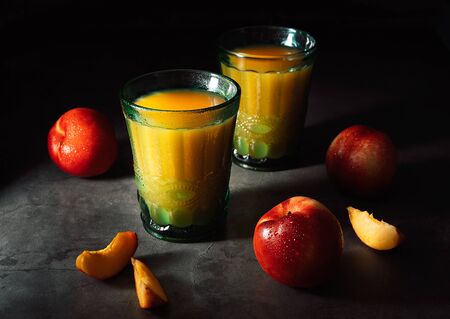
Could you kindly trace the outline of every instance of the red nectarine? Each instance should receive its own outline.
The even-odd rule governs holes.
[[[62,170],[72,175],[80,177],[89,177],[99,175],[107,171],[112,165],[116,159],[118,149],[113,126],[106,116],[96,110],[89,108],[74,108],[63,114],[50,129],[48,136],[48,151],[51,158],[56,165]]]
[[[331,143],[327,151],[326,158],[326,166],[329,178],[341,189],[347,192],[361,196],[371,197],[378,194],[385,190],[392,180],[396,170],[396,150],[390,138],[384,133],[369,127],[362,125],[355,125],[345,129],[337,135]]]
[[[336,217],[321,203],[311,198],[298,196],[282,202],[263,215],[258,222],[254,231],[253,244],[255,255],[262,269],[269,275],[283,284],[296,287],[312,287],[320,284],[332,276],[338,266],[342,254],[344,241],[341,226]]]

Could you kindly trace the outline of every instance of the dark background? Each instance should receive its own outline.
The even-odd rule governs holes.
[[[31,202],[21,210],[26,215],[42,206],[38,196],[26,195],[28,189],[43,188],[42,200],[57,204],[46,206],[63,224],[69,221],[58,212],[71,213],[59,207],[59,203],[82,194],[83,187],[90,189],[96,184],[132,176],[131,158],[127,136],[118,98],[118,90],[128,79],[147,72],[171,68],[195,68],[219,72],[214,41],[223,31],[240,26],[269,24],[299,28],[309,32],[318,40],[319,52],[314,72],[302,154],[297,169],[289,172],[255,174],[233,167],[232,188],[245,188],[232,199],[229,222],[233,227],[225,236],[226,241],[216,244],[241,264],[255,268],[255,281],[261,280],[260,294],[269,301],[265,307],[259,301],[260,296],[247,296],[245,303],[233,302],[233,292],[224,290],[224,300],[212,299],[218,312],[253,317],[303,315],[307,317],[367,317],[444,318],[449,312],[450,223],[448,206],[450,171],[450,5],[448,1],[349,1],[332,4],[297,1],[298,9],[258,3],[255,10],[240,10],[241,2],[216,2],[201,10],[186,3],[183,8],[170,2],[160,6],[104,1],[17,1],[2,1],[0,9],[0,100],[0,209],[1,227],[0,257],[22,242],[8,226],[14,222],[5,209],[24,196]],[[335,284],[309,292],[286,290],[258,273],[253,255],[242,264],[238,250],[250,248],[240,244],[239,239],[248,239],[259,214],[278,201],[297,194],[304,194],[321,200],[336,213],[343,226],[349,249],[343,261],[343,269]],[[388,196],[373,200],[363,200],[341,194],[328,185],[323,166],[324,154],[332,138],[345,127],[357,123],[370,125],[388,133],[399,151],[399,170]],[[76,106],[92,107],[104,112],[114,123],[120,146],[119,160],[104,179],[89,181],[67,178],[50,163],[47,153],[47,132],[62,113]],[[363,248],[354,236],[343,212],[348,203],[374,210],[404,231],[409,239],[401,249],[383,255]],[[63,311],[51,294],[37,296],[4,305],[11,317],[45,317],[46,311]],[[73,230],[62,226],[52,230],[64,229],[64,236],[55,237],[73,250],[59,258],[73,271],[72,260],[81,248],[70,246],[85,230],[75,225]],[[7,291],[1,280],[18,269],[4,258],[0,262],[0,286],[5,293],[3,300],[10,296],[28,296],[21,283]],[[71,299],[71,291],[61,289],[58,296],[76,306],[89,292],[92,284],[86,280],[86,288],[76,286],[80,279],[70,272],[67,281],[80,294]],[[220,277],[222,266],[211,258],[200,270]],[[188,296],[172,294],[180,303],[181,310],[171,309],[173,315],[191,309],[182,300]],[[243,223],[235,225],[233,217],[242,209],[250,214],[241,216]],[[192,309],[209,309],[211,299],[206,299],[205,303],[192,304]],[[36,226],[23,224],[24,236],[31,236]],[[76,317],[92,305],[79,305],[71,316]],[[287,298],[270,304],[272,291]],[[45,278],[47,263],[37,264],[36,269]],[[218,279],[202,288],[207,291],[223,283]],[[309,309],[304,300],[309,300],[323,306]],[[98,246],[107,236],[104,229],[99,231]],[[38,233],[47,245],[52,234]],[[26,181],[21,194],[14,181]],[[22,312],[10,312],[14,305],[21,305]],[[307,183],[292,180],[305,175]],[[190,261],[191,256],[187,253],[179,258]],[[134,198],[125,209],[135,208]],[[219,255],[218,249],[209,251],[213,257]],[[95,221],[103,221],[99,216],[89,215]],[[53,181],[68,188],[52,186]],[[190,251],[204,246],[188,246]],[[48,278],[56,278],[50,268]],[[101,309],[100,313],[108,315],[108,309]],[[237,277],[236,270],[225,268]],[[356,246],[360,255],[351,253]],[[244,189],[253,183],[257,187]],[[99,296],[102,301],[110,296]]]
[[[0,52],[1,92],[4,117],[19,118],[19,121],[9,121],[1,129],[1,137],[20,134],[26,147],[17,148],[15,140],[2,138],[2,149],[23,152],[13,164],[24,167],[36,160],[30,153],[44,156],[41,145],[49,128],[59,114],[75,106],[90,106],[106,112],[121,125],[117,93],[120,87],[126,80],[143,73],[166,68],[197,68],[219,72],[214,41],[223,31],[240,26],[264,24],[288,26],[304,29],[314,35],[318,41],[320,53],[316,73],[344,79],[352,76],[360,61],[365,63],[364,67],[376,83],[369,83],[370,79],[361,79],[364,86],[376,85],[391,91],[397,83],[414,92],[426,108],[445,107],[445,101],[434,101],[433,96],[425,96],[421,89],[394,82],[386,72],[423,73],[424,80],[427,76],[426,64],[433,64],[444,70],[449,71],[450,25],[450,7],[448,1],[348,1],[337,4],[297,2],[298,8],[281,10],[261,4],[256,5],[254,10],[241,10],[237,4],[218,3],[206,9],[189,5],[175,11],[178,6],[169,2],[160,6],[125,3],[113,4],[108,1],[2,1],[0,32],[3,44]],[[411,68],[402,71],[399,66],[382,63],[380,57],[397,58],[407,62]],[[405,116],[402,109],[391,109],[395,121]],[[446,125],[432,125],[439,135],[447,132]],[[351,87],[342,92],[352,98]],[[2,168],[8,159],[2,156]],[[424,66],[414,67],[419,60]],[[3,174],[12,173],[8,168]],[[329,112],[335,112],[330,104]]]
[[[317,38],[320,50],[314,79],[321,79],[312,89],[320,94],[323,87],[335,81],[334,89],[346,99],[364,98],[366,92],[344,85],[349,78],[366,91],[375,86],[386,91],[386,95],[400,95],[402,90],[411,97],[411,101],[402,101],[406,106],[393,108],[387,105],[381,105],[390,115],[376,114],[359,118],[348,118],[348,123],[356,121],[377,125],[392,134],[398,144],[411,143],[427,138],[421,131],[430,130],[429,136],[448,136],[446,118],[437,116],[443,123],[429,123],[426,113],[447,111],[448,100],[440,100],[432,91],[446,90],[448,83],[450,36],[450,7],[447,1],[350,1],[331,4],[324,2],[297,2],[298,8],[278,8],[261,4],[255,5],[256,10],[242,9],[236,3],[216,3],[205,8],[170,3],[154,6],[149,2],[145,5],[128,2],[113,4],[109,1],[48,1],[2,1],[0,31],[2,46],[0,53],[0,90],[3,108],[3,118],[9,118],[1,127],[1,148],[4,154],[14,154],[15,158],[1,156],[2,183],[8,182],[16,173],[47,157],[46,151],[42,146],[49,128],[61,113],[76,106],[86,106],[96,108],[108,114],[122,132],[123,126],[117,92],[125,81],[142,73],[169,68],[197,68],[219,72],[214,41],[223,31],[240,26],[264,24],[288,26],[306,30]],[[437,82],[443,87],[427,88],[427,65],[432,65],[442,71],[443,80]],[[345,128],[347,121],[322,132],[324,145],[340,129]],[[321,102],[330,104],[321,111],[332,114],[349,108],[329,100]],[[394,78],[402,73],[409,82],[414,78],[421,79],[424,83],[403,83],[404,79]],[[366,109],[368,102],[364,101],[356,113]],[[407,117],[414,117],[419,123],[404,121]],[[384,97],[376,95],[370,103]],[[396,65],[395,59],[400,59],[403,65]],[[408,130],[399,129],[409,124]]]

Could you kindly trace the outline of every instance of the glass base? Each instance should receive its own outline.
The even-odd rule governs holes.
[[[226,217],[227,213],[226,209],[230,194],[229,190],[228,188],[225,197],[225,205],[218,213],[217,211],[213,220],[208,225],[191,225],[187,227],[181,228],[170,225],[160,225],[154,222],[150,215],[147,205],[144,200],[137,191],[137,195],[141,210],[141,218],[145,230],[151,235],[159,239],[172,242],[196,242],[204,240],[207,238],[212,236],[219,228],[225,224]]]
[[[275,171],[288,169],[293,167],[295,163],[295,157],[291,156],[292,157],[286,157],[279,159],[270,159],[266,158],[262,159],[255,159],[249,156],[243,156],[238,153],[236,149],[234,149],[232,159],[235,164],[243,168],[251,170],[260,171]]]

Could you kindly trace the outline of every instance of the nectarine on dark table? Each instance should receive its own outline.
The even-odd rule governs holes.
[[[388,135],[380,131],[364,125],[353,125],[340,132],[334,139],[329,146],[326,155],[326,166],[329,177],[340,189],[356,195],[368,197],[375,196],[386,190],[393,178],[396,171],[397,161],[396,149]]]
[[[256,257],[263,270],[269,275],[283,284],[296,287],[313,287],[321,284],[336,272],[343,251],[344,241],[342,230],[339,221],[323,204],[311,198],[296,196],[280,203],[263,215],[258,222],[255,229],[253,239],[253,246]]]
[[[50,157],[59,168],[69,174],[80,177],[90,177],[99,175],[105,173],[113,164],[117,157],[118,147],[113,126],[109,119],[103,114],[95,109],[83,107],[78,107],[70,110],[63,114],[55,123],[51,128],[48,135],[48,150]]]

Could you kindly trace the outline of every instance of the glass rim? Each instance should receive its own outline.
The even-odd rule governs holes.
[[[175,113],[185,113],[189,114],[196,113],[202,113],[224,109],[235,104],[237,100],[239,100],[241,93],[241,89],[238,83],[234,80],[226,76],[212,72],[203,70],[191,69],[167,69],[144,73],[125,82],[120,89],[119,94],[120,99],[126,102],[130,107],[144,111]],[[178,73],[181,72],[201,74],[217,77],[216,78],[225,80],[232,84],[236,88],[233,97],[219,104],[197,109],[184,109],[178,110],[160,109],[142,106],[135,103],[124,94],[124,89],[135,81],[150,76],[166,73]],[[191,87],[187,87],[183,88],[177,88],[182,90],[187,89],[194,89]],[[207,90],[201,90],[208,92],[217,93]],[[163,90],[157,90],[153,92],[159,92]]]
[[[219,50],[225,53],[241,58],[249,58],[257,60],[289,60],[293,59],[307,56],[313,53],[317,48],[317,40],[308,32],[303,30],[290,27],[271,25],[255,25],[253,26],[247,26],[231,29],[221,34],[217,40],[216,44]],[[273,56],[263,56],[239,52],[238,52],[233,49],[226,48],[222,43],[225,36],[235,32],[240,32],[253,29],[254,30],[260,29],[263,30],[281,30],[305,34],[308,38],[312,40],[312,47],[305,49],[301,49],[294,47],[293,48],[299,49],[298,52],[292,52],[284,54]]]

